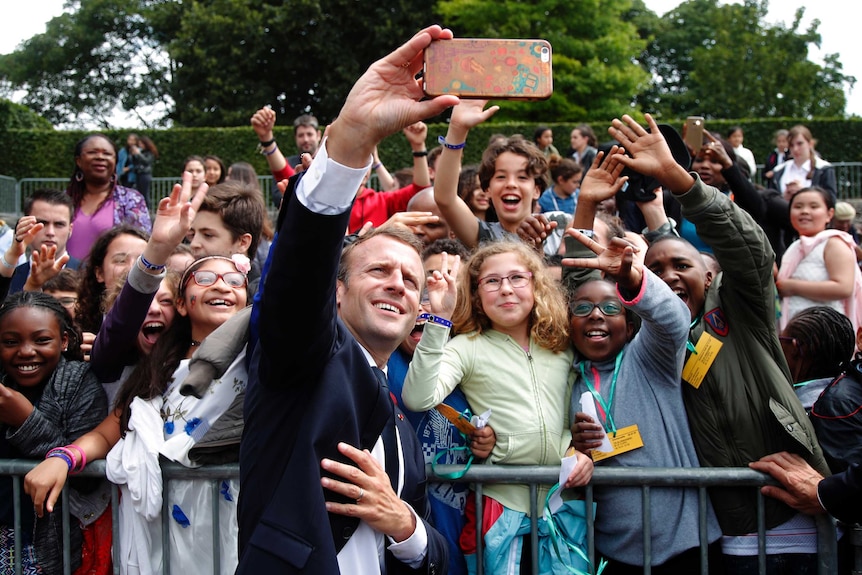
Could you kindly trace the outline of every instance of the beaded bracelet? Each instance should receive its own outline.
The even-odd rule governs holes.
[[[417,320],[425,320],[431,323],[439,325],[450,329],[453,325],[451,321],[429,313],[423,313],[418,316]]]
[[[438,136],[438,143],[448,149],[453,150],[463,150],[466,146],[466,141],[460,144],[451,144],[447,142],[444,136]]]

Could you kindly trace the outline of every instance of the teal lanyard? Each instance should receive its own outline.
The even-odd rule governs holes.
[[[584,367],[585,362],[581,362],[579,365],[581,375],[589,391],[604,411],[606,427],[608,431],[616,435],[617,429],[614,422],[612,414],[612,407],[616,385],[619,373],[621,363],[625,349],[623,349],[617,354],[607,402],[595,388],[589,378]],[[596,375],[598,379],[597,371]]]
[[[809,380],[807,381],[795,383],[793,385],[794,388],[800,388],[805,386],[817,380]]]
[[[548,529],[554,551],[561,563],[571,573],[578,575],[589,575],[592,571],[592,565],[584,550],[581,546],[568,541],[565,536],[563,528],[557,524],[557,520],[550,510],[550,500],[552,495],[561,488],[559,482],[551,488],[546,497],[543,513]],[[589,573],[585,573],[568,565],[562,556],[560,548],[560,543],[580,557],[588,566]],[[601,559],[595,575],[601,575],[607,564],[607,560]],[[585,512],[592,515],[592,509],[585,507]]]
[[[695,328],[702,318],[703,316],[703,311],[701,310],[697,317],[690,323],[690,330],[689,335],[686,341],[686,349],[693,354],[697,355],[695,344],[691,340],[691,330]]]
[[[474,456],[469,447],[469,438],[455,427],[461,437],[467,441],[468,445],[450,448],[445,449],[437,452],[431,463],[433,473],[439,477],[444,479],[455,480],[459,479],[464,476],[471,467],[474,460]],[[440,473],[436,470],[436,466],[442,457],[451,452],[457,452],[464,451],[469,453],[469,457],[463,469],[450,473]],[[460,416],[469,421],[473,417],[468,407]],[[450,425],[454,426],[449,422]]]

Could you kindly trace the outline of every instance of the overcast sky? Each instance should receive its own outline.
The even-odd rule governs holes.
[[[823,39],[821,49],[811,48],[810,59],[816,62],[822,62],[822,54],[838,53],[846,74],[854,76],[860,80],[858,87],[848,93],[847,113],[862,115],[862,58],[857,58],[857,19],[847,13],[848,3],[844,0],[819,0],[807,7],[801,29],[805,29],[813,18],[819,18],[821,22],[819,30]],[[36,34],[44,32],[47,21],[63,12],[63,0],[30,0],[16,8],[7,7],[0,21],[0,54],[10,53],[22,41]],[[796,9],[803,4],[802,0],[773,0],[770,4],[767,20],[772,23],[783,22],[788,25],[792,22]],[[664,14],[679,4],[680,0],[645,0],[648,7],[659,15]]]

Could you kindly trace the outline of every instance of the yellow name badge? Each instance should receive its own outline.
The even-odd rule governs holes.
[[[701,385],[705,376],[721,348],[723,343],[706,332],[703,332],[697,343],[694,354],[692,353],[686,363],[682,372],[682,378],[690,384],[696,389]]]
[[[591,453],[593,461],[599,461],[625,453],[644,446],[643,441],[638,429],[637,425],[633,425],[617,430],[615,438],[612,433],[608,433],[608,438],[613,448],[612,452],[601,452],[594,449]]]

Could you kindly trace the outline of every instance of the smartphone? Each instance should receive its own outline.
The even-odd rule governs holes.
[[[684,140],[687,146],[691,149],[692,153],[696,155],[701,149],[703,145],[704,118],[701,116],[689,116],[686,120],[684,135]]]
[[[424,50],[423,87],[426,96],[435,96],[451,94],[468,99],[500,99],[541,100],[549,98],[553,92],[551,44],[544,40],[494,39],[452,39],[434,41]]]

